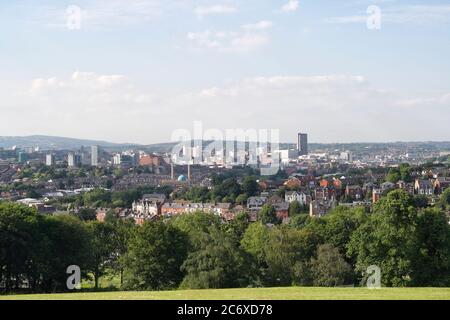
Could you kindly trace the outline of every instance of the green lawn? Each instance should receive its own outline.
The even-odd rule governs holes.
[[[30,299],[37,300],[45,300],[49,299],[58,300],[229,300],[324,300],[353,300],[351,299],[361,300],[374,299],[401,300],[428,299],[426,300],[441,299],[450,300],[450,288],[386,288],[374,290],[370,290],[366,288],[317,288],[295,287],[289,287],[285,288],[263,288],[241,289],[203,290],[184,290],[152,292],[110,292],[88,293],[51,294],[31,295],[14,295],[0,296],[0,300],[5,299],[26,300]]]

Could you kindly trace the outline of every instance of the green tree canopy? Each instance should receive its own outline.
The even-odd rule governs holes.
[[[225,288],[244,287],[249,285],[252,281],[251,279],[255,276],[251,256],[241,249],[234,240],[215,227],[211,227],[206,237],[202,239],[200,248],[190,253],[183,265],[182,268],[186,275],[181,285],[182,288],[201,289],[216,288]]]
[[[187,255],[187,236],[181,231],[169,224],[158,221],[159,222],[147,222],[136,230],[134,236],[130,238],[127,255],[124,260],[125,270],[125,284],[128,288],[144,290],[158,290],[178,287],[184,275],[180,269]]]
[[[418,216],[417,209],[414,208],[414,199],[402,190],[396,190],[389,193],[387,197],[382,199],[376,204],[374,213],[370,215],[369,219],[356,230],[351,237],[348,253],[349,256],[356,258],[356,270],[362,273],[365,273],[367,267],[371,265],[376,265],[381,268],[382,274],[382,283],[387,286],[408,286],[411,282],[412,263],[416,252],[415,243],[414,239]]]
[[[265,204],[261,209],[259,213],[259,217],[260,221],[264,224],[275,224],[279,223],[279,220],[276,214],[276,211],[272,204]]]

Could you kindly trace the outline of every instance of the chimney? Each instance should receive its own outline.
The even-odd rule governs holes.
[[[190,161],[188,164],[188,178],[187,176],[189,182],[191,179],[191,172]]]

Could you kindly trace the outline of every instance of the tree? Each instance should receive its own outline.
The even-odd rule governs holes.
[[[4,284],[7,291],[15,290],[27,286],[34,292],[51,292],[67,290],[66,283],[67,276],[66,271],[68,266],[75,265],[80,266],[82,278],[86,278],[89,268],[90,237],[85,224],[77,218],[68,215],[52,216],[39,216],[35,210],[21,205],[9,203],[0,203],[0,282]]]
[[[381,199],[375,206],[374,213],[370,215],[366,222],[361,225],[352,235],[348,248],[348,256],[356,260],[356,271],[363,273],[369,265],[376,265],[382,269],[382,283],[386,286],[408,286],[411,282],[412,264],[416,250],[415,245],[415,231],[417,224],[418,213],[414,206],[414,199],[402,190],[396,190],[389,193],[386,198]]]
[[[211,226],[220,227],[221,221],[219,217],[215,215],[198,211],[194,213],[186,215],[181,215],[171,220],[171,224],[176,228],[181,231],[188,236],[189,242],[189,249],[194,249],[194,250],[200,246],[202,240],[209,231],[208,231]]]
[[[406,182],[412,182],[411,172],[412,170],[411,166],[407,163],[404,163],[399,166],[400,179]]]
[[[215,185],[212,191],[211,195],[211,199],[214,200],[219,197],[222,199],[226,197],[234,202],[235,198],[242,193],[242,189],[240,184],[238,183],[237,182],[235,178],[229,178],[224,180],[219,184]],[[220,181],[221,180],[216,180],[216,182]]]
[[[425,195],[415,195],[414,197],[415,207],[418,208],[427,208],[429,206],[428,201],[428,197]]]
[[[449,210],[450,208],[450,188],[446,188],[448,189],[445,189],[440,198],[440,200],[438,204],[440,208],[441,208],[444,210]]]
[[[311,217],[307,214],[298,214],[294,216],[291,216],[289,223],[289,226],[296,229],[301,229],[307,226],[311,221]]]
[[[339,252],[339,250],[328,244],[318,246],[316,257],[311,258],[310,267],[314,286],[329,287],[333,287],[342,285],[351,278],[352,272],[351,266],[347,263]]]
[[[33,188],[28,191],[26,196],[28,197],[26,198],[31,198],[38,199],[42,197],[43,196],[39,193]]]
[[[111,209],[106,212],[104,220],[105,223],[109,223],[113,224],[117,222],[119,219],[118,215],[116,214],[115,210]]]
[[[397,183],[400,179],[401,181],[401,177],[400,170],[397,168],[391,168],[389,171],[388,175],[387,175],[386,179],[388,182]]]
[[[97,290],[99,278],[104,275],[107,269],[111,267],[116,251],[115,230],[113,225],[109,223],[103,223],[96,221],[92,221],[87,225],[91,234],[91,267],[94,278],[95,287]]]
[[[81,220],[84,221],[91,221],[96,220],[96,210],[91,208],[83,208],[74,214]]]
[[[95,208],[102,207],[108,207],[108,206],[111,202],[112,197],[112,193],[109,191],[101,189],[96,189],[94,190],[83,194],[83,201],[85,205],[90,206]]]
[[[192,186],[184,195],[185,200],[190,200],[196,202],[206,202],[211,196],[207,187]]]
[[[126,255],[128,251],[129,242],[135,231],[136,225],[133,219],[127,219],[123,220],[119,219],[113,222],[114,228],[114,242],[115,254],[114,254],[111,262],[112,268],[116,274],[119,274],[120,278],[120,283],[121,287],[123,286],[124,268],[125,263]]]
[[[249,197],[254,196],[256,196],[259,190],[259,186],[257,182],[256,183],[256,178],[252,176],[248,176],[243,179],[242,187],[243,193],[247,194]]]
[[[353,233],[367,220],[368,216],[364,208],[350,208],[339,206],[323,218],[324,225],[320,232],[323,242],[329,244],[338,249],[341,254],[345,255],[347,252],[347,247]]]
[[[246,202],[248,198],[247,194],[241,194],[235,199],[237,200],[235,200],[237,204],[244,205]]]
[[[318,239],[316,235],[310,231],[305,229],[299,230],[293,229],[286,226],[278,226],[270,230],[268,239],[263,249],[265,262],[267,267],[264,271],[264,281],[266,285],[273,286],[284,286],[291,285],[297,282],[296,275],[297,267],[302,264],[307,263],[313,255],[316,249],[318,243]]]
[[[233,239],[239,244],[241,240],[249,225],[249,215],[245,212],[241,212],[235,216],[233,220],[229,221],[228,223],[222,224],[222,229]]]
[[[244,234],[241,241],[241,246],[244,250],[252,255],[261,267],[265,262],[265,258],[264,249],[267,242],[269,238],[269,230],[267,226],[261,223],[257,222],[249,225]]]
[[[111,189],[113,187],[114,183],[111,179],[110,179],[106,180],[106,181],[104,185],[106,189]]]
[[[75,265],[80,267],[82,279],[87,279],[91,261],[91,239],[90,234],[85,223],[74,217],[69,215],[61,215],[57,216],[49,216],[42,220],[39,229],[40,237],[36,239],[39,244],[39,248],[35,258],[35,262],[39,276],[39,286],[43,292],[48,292],[63,291],[67,290],[66,283],[67,277],[66,270],[68,266]]]
[[[185,234],[171,225],[158,221],[156,222],[147,222],[142,226],[136,229],[135,235],[130,240],[128,250],[124,263],[125,265],[125,284],[128,288],[144,290],[157,290],[173,288],[177,287],[183,278],[183,274],[180,268],[187,255],[187,248],[188,240]]]
[[[450,285],[450,228],[446,214],[436,209],[427,209],[419,214],[417,225],[415,241],[415,248],[416,255],[412,265],[412,270],[411,274],[412,280],[411,285],[416,286],[431,286],[438,287]]]
[[[182,269],[186,274],[181,285],[182,288],[198,289],[219,288],[231,288],[248,286],[252,281],[252,277],[254,277],[253,267],[251,257],[240,248],[233,239],[215,227],[211,227],[207,236],[202,240],[200,248],[190,253],[183,264]]]
[[[270,204],[265,204],[261,209],[259,213],[259,217],[260,221],[264,224],[275,224],[279,222],[279,220],[276,214],[276,211],[274,207]]]
[[[34,237],[34,231],[38,225],[39,219],[36,210],[23,206],[17,204],[0,202],[0,283],[3,283],[7,292],[21,287],[23,280],[23,276],[30,272],[31,277],[38,272],[35,270],[29,270],[27,267],[33,259],[35,253],[36,245]],[[33,283],[38,280],[31,279]]]
[[[300,214],[304,213],[304,209],[302,205],[297,201],[294,201],[289,204],[289,216],[292,217],[293,217]]]

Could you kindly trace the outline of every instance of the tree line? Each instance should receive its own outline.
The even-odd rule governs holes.
[[[217,216],[201,212],[183,215],[165,220],[149,221],[138,227],[132,221],[109,218],[106,222],[86,221],[70,215],[45,216],[37,214],[34,209],[7,202],[0,203],[0,288],[5,292],[25,290],[32,292],[55,292],[66,291],[66,268],[70,265],[80,266],[83,280],[93,279],[96,288],[102,276],[113,274],[120,278],[121,290],[155,290],[185,288],[191,289],[285,286],[325,286],[364,285],[368,276],[366,269],[373,264],[381,268],[381,285],[393,287],[418,286],[450,286],[450,228],[446,212],[449,208],[450,190],[445,192],[440,203],[432,208],[419,208],[415,199],[402,190],[395,190],[380,200],[370,213],[361,208],[339,207],[323,218],[311,218],[305,214],[293,212],[289,224],[267,222],[268,208],[258,222],[250,223],[246,213],[241,213],[231,222],[225,223]]]

